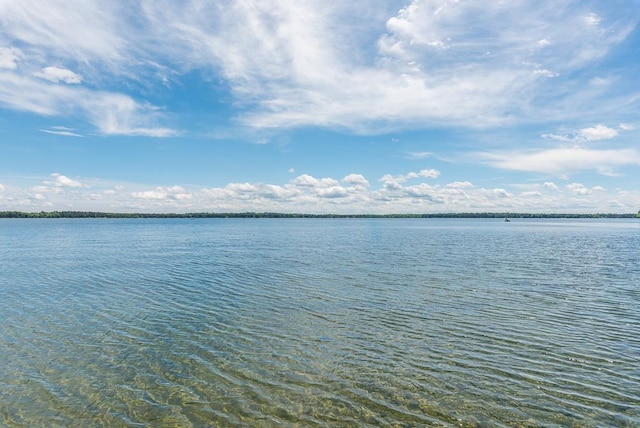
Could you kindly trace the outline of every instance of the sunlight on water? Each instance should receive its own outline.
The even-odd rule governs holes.
[[[492,220],[400,219],[331,219],[21,220],[0,220],[0,350],[3,362],[0,372],[0,426],[522,426],[640,426],[640,224],[634,220],[514,220],[508,224]]]

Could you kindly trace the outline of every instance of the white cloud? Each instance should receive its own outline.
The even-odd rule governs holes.
[[[536,75],[547,77],[557,77],[560,75],[557,73],[547,69],[537,69],[532,72]]]
[[[552,43],[546,38],[545,38],[538,40],[536,43],[537,47],[542,48],[546,46],[548,46]]]
[[[0,47],[0,69],[5,69],[12,70],[17,68],[17,62],[23,57],[22,50],[12,47]]]
[[[514,196],[505,190],[497,188],[492,190],[494,196],[500,198],[508,198]]]
[[[440,174],[441,173],[437,170],[433,169],[426,169],[420,171],[416,173],[414,172],[410,172],[406,177],[410,179],[411,178],[417,178],[421,177],[426,178],[437,178]]]
[[[86,185],[76,180],[71,179],[65,176],[58,173],[54,173],[50,175],[53,179],[53,181],[44,181],[45,184],[56,187],[70,187],[74,188],[79,187],[86,187]]]
[[[128,96],[120,94],[101,92],[103,93],[89,93],[89,99],[82,103],[82,108],[102,133],[108,135],[124,135],[158,137],[166,137],[178,135],[177,131],[171,128],[154,126],[163,116],[152,106],[141,104]]]
[[[589,195],[593,193],[593,191],[582,184],[580,183],[571,183],[566,186],[566,188],[570,190],[573,193],[577,195]]]
[[[43,68],[38,72],[33,73],[33,75],[42,79],[52,82],[56,83],[63,82],[69,84],[78,84],[82,82],[82,76],[75,73],[70,70],[53,66]]]
[[[463,189],[466,188],[473,188],[474,186],[471,182],[465,181],[463,182],[458,181],[447,184],[446,187],[451,188]]]
[[[125,190],[125,187],[121,185],[117,185],[112,188],[107,189],[103,190],[103,193],[107,195],[115,195]]]
[[[285,184],[263,183],[232,183],[219,187],[197,189],[179,185],[150,188],[129,183],[126,187],[121,184],[86,178],[71,179],[57,172],[32,184],[26,179],[6,186],[2,192],[4,210],[18,209],[31,211],[72,209],[94,211],[159,212],[188,212],[201,211],[224,212],[246,212],[351,213],[432,213],[455,212],[578,212],[586,213],[603,212],[637,213],[637,202],[640,198],[640,191],[610,190],[598,185],[588,186],[576,182],[560,187],[550,182],[528,182],[507,187],[477,187],[467,182],[453,182],[443,185],[421,183],[405,186],[399,183],[397,188],[388,188],[382,183],[375,187],[338,185],[338,180],[331,178],[308,180],[314,186],[300,186],[292,180]]]
[[[73,128],[69,128],[61,126],[53,126],[49,129],[41,129],[40,131],[51,134],[65,136],[77,137],[81,137],[83,136],[75,132]]]
[[[548,133],[546,134],[542,134],[541,136],[542,138],[556,141],[565,142],[570,142],[574,141],[574,138],[570,136]]]
[[[371,185],[368,181],[363,175],[359,174],[350,174],[346,176],[340,181],[348,185],[355,186],[369,187]]]
[[[298,186],[305,186],[312,187],[317,185],[318,184],[318,180],[311,176],[307,174],[304,174],[297,177],[293,180],[292,179],[292,184],[294,184]]]
[[[410,152],[412,153],[408,153],[408,158],[418,160],[426,158],[433,155],[433,153],[429,152]]]
[[[601,21],[601,17],[594,13],[590,13],[589,15],[584,18],[587,25],[590,26],[597,26]]]
[[[18,76],[0,78],[5,95],[0,94],[0,105],[45,114],[52,109],[49,100],[60,101],[60,95],[44,97],[32,82],[25,81],[36,75],[53,82],[86,83],[88,88],[104,88],[114,80],[125,82],[124,87],[161,83],[167,88],[191,71],[215,72],[231,90],[235,105],[242,105],[240,123],[257,128],[285,128],[312,125],[369,133],[407,126],[452,125],[479,127],[544,118],[577,117],[587,105],[592,112],[607,111],[620,100],[602,101],[598,91],[583,81],[551,83],[550,76],[575,76],[588,63],[602,57],[633,30],[633,19],[612,7],[594,11],[579,3],[569,3],[560,8],[552,1],[488,2],[439,2],[431,0],[412,0],[394,15],[394,3],[362,1],[327,3],[323,1],[280,1],[242,2],[195,0],[177,3],[165,0],[131,2],[63,1],[42,2],[26,0],[0,2],[1,29],[5,39],[21,46],[28,61],[23,61],[14,48],[0,48],[0,68],[15,71],[18,59],[24,71]],[[176,135],[174,131],[160,124],[121,123],[113,126],[89,115],[103,134],[159,136]],[[63,108],[54,108],[57,114],[87,113],[85,97],[105,99],[104,89],[91,96],[90,90],[64,97]],[[128,96],[138,108],[127,110],[145,122],[151,116],[143,101]],[[19,93],[26,88],[24,100],[13,100],[9,93]],[[553,100],[542,95],[554,93]],[[36,107],[44,99],[44,107]]]
[[[409,186],[403,189],[404,195],[411,197],[422,198],[426,198],[433,201],[438,201],[436,188],[425,183],[421,183],[413,186]]]
[[[25,0],[20,2],[0,2],[0,28],[8,38],[15,40],[25,47],[21,50],[10,48],[0,48],[0,106],[43,115],[69,116],[84,115],[104,135],[163,136],[177,135],[176,131],[164,126],[157,126],[163,116],[155,108],[143,102],[138,102],[128,95],[98,90],[51,85],[46,82],[77,84],[84,80],[82,75],[62,66],[43,66],[36,63],[48,62],[77,64],[91,74],[91,80],[99,86],[115,75],[121,81],[134,82],[144,75],[139,67],[145,63],[144,45],[147,38],[142,34],[147,30],[131,25],[137,20],[135,7],[132,3],[120,2],[98,3],[93,1],[43,2]],[[16,60],[21,58],[21,68],[17,69]],[[10,71],[1,72],[3,68]]]
[[[149,200],[159,200],[180,201],[189,200],[193,197],[191,193],[180,186],[174,186],[170,187],[158,187],[153,190],[135,192],[131,193],[131,196],[136,199]]]
[[[542,137],[548,139],[564,142],[571,142],[578,143],[612,139],[618,136],[619,134],[617,130],[601,124],[591,127],[583,128],[579,130],[574,134],[567,134],[563,135],[553,134],[543,134]],[[624,127],[622,123],[619,128],[622,130],[630,130],[628,126]]]
[[[440,174],[439,170],[431,169],[427,169],[417,172],[410,172],[404,175],[393,176],[390,174],[386,174],[378,180],[382,182],[388,187],[397,187],[401,183],[403,183],[411,179],[420,178],[437,178]]]
[[[594,170],[605,175],[610,175],[618,167],[632,165],[640,165],[640,152],[634,149],[604,150],[574,147],[536,151],[500,152],[476,154],[478,158],[495,167],[503,169],[547,173],[560,176],[585,170]]]
[[[297,177],[290,182],[295,186],[308,187],[329,187],[338,186],[339,184],[337,180],[330,178],[325,178],[317,179],[307,174],[304,174]]]
[[[166,199],[167,193],[161,190],[153,190],[155,191],[150,191],[136,192],[132,193],[133,198],[144,199],[160,199],[158,200]]]
[[[5,186],[1,184],[0,185],[0,192],[4,192],[5,190]]]
[[[0,2],[1,25],[6,35],[20,41],[22,45],[41,48],[43,52],[49,55],[73,59],[79,62],[107,61],[125,60],[120,53],[131,43],[127,40],[128,20],[133,18],[135,9],[122,2],[112,2],[104,3],[93,0],[50,1],[24,0],[19,2],[9,1]]]
[[[66,116],[81,113],[105,135],[124,135],[162,137],[173,136],[179,134],[176,130],[165,127],[158,127],[157,123],[163,119],[163,114],[155,107],[137,102],[127,95],[107,92],[93,91],[84,88],[60,85],[50,85],[38,79],[31,79],[13,74],[0,72],[0,105],[4,105],[17,110],[26,111],[48,116]]]
[[[618,135],[618,131],[612,128],[607,127],[600,124],[593,127],[585,128],[581,129],[578,133],[577,138],[581,140],[588,141],[593,141],[610,139],[614,138]]]
[[[317,194],[319,197],[326,198],[340,198],[348,196],[348,191],[344,188],[340,186],[333,186],[331,187],[322,189],[318,189]]]
[[[372,13],[370,2],[332,3],[330,8],[323,2],[295,2],[269,1],[248,3],[196,2],[176,4],[172,2],[143,2],[142,12],[152,29],[139,38],[145,40],[161,37],[164,56],[184,67],[213,67],[220,69],[236,97],[251,106],[242,117],[244,123],[257,128],[276,128],[312,125],[347,128],[362,133],[409,124],[450,123],[479,127],[514,119],[513,110],[535,104],[541,77],[556,76],[600,57],[631,31],[631,26],[605,27],[604,19],[595,29],[586,24],[584,18],[589,12],[576,5],[559,9],[553,2],[530,1],[482,4],[470,2],[437,3],[424,0],[414,0],[393,17]],[[559,95],[562,104],[569,105],[571,97],[584,101],[585,92],[572,90]],[[558,109],[551,112],[546,99],[546,110],[557,119]],[[358,16],[373,17],[368,21],[357,21]],[[152,54],[157,55],[149,44],[142,43]],[[377,45],[361,44],[378,38]],[[519,120],[527,120],[532,115],[524,114]]]
[[[635,126],[631,124],[625,123],[620,123],[619,128],[621,130],[626,131],[630,131],[635,129]]]

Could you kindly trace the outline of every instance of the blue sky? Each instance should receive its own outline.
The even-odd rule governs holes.
[[[536,0],[487,1],[473,0],[217,1],[127,0],[102,1],[80,0],[0,0],[0,210],[93,210],[117,212],[269,211],[323,213],[423,213],[505,211],[532,212],[631,213],[640,210],[640,0],[602,1]]]

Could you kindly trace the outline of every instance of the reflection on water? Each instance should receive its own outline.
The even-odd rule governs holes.
[[[640,225],[634,220],[514,220],[508,224],[493,220],[395,219],[355,219],[49,220],[0,220],[0,355],[0,426],[475,426],[640,426]]]

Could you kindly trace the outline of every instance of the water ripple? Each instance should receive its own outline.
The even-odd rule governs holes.
[[[512,222],[508,225],[480,221],[428,220],[155,220],[114,220],[8,221],[0,223],[0,300],[0,350],[4,358],[0,378],[0,426],[570,426],[640,426],[640,317],[639,227],[631,222],[575,223]]]

